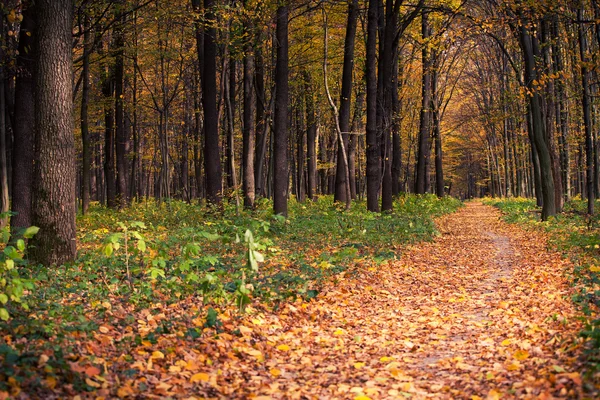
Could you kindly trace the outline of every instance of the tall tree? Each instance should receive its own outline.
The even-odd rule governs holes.
[[[254,75],[254,56],[252,52],[254,35],[252,35],[253,29],[253,23],[248,16],[245,22],[245,32],[249,37],[245,46],[244,52],[243,69],[243,136],[243,180],[244,206],[248,208],[253,208],[255,199],[255,182],[254,169],[255,147],[255,134],[256,102],[253,79]],[[244,7],[248,9],[248,0],[244,0]]]
[[[547,221],[547,218],[556,214],[554,182],[553,176],[551,159],[548,144],[546,140],[545,125],[542,112],[542,94],[536,84],[538,79],[538,72],[535,59],[540,57],[539,48],[536,44],[537,40],[531,33],[529,26],[531,25],[531,20],[521,12],[521,22],[518,35],[525,66],[525,83],[529,93],[529,107],[531,114],[531,122],[536,152],[540,163],[542,198],[542,219]]]
[[[48,265],[65,263],[74,259],[76,255],[75,149],[72,122],[73,103],[72,98],[72,0],[36,0],[36,12],[38,28],[35,38],[37,58],[35,64],[36,75],[35,84],[35,133],[36,137],[34,179],[33,223],[41,229],[32,242],[31,255],[35,261]]]
[[[115,61],[115,131],[115,151],[116,161],[117,189],[118,193],[117,198],[118,207],[123,208],[127,205],[128,199],[128,166],[127,157],[128,132],[125,128],[124,97],[124,52],[125,40],[124,27],[126,20],[125,14],[122,8],[125,5],[120,1],[115,18],[117,22],[114,31]]]
[[[201,76],[202,82],[202,102],[204,113],[204,131],[205,135],[204,152],[204,157],[206,181],[206,193],[207,199],[210,203],[217,204],[221,203],[222,189],[222,183],[221,179],[222,173],[220,159],[217,102],[216,75],[216,62],[217,56],[216,33],[214,10],[215,4],[215,0],[204,0],[205,16],[206,25],[204,31],[204,49],[203,72]]]
[[[84,33],[84,41],[82,67],[82,92],[80,112],[80,122],[82,142],[82,165],[81,188],[82,213],[86,214],[88,210],[90,201],[91,167],[92,163],[91,158],[92,154],[88,115],[90,91],[90,55],[92,44],[92,36],[90,30],[90,19],[83,7],[80,11]]]
[[[367,203],[367,209],[370,211],[379,212],[380,168],[380,154],[377,133],[377,80],[376,57],[376,50],[378,26],[378,0],[369,0],[368,4],[367,25],[366,62],[366,105],[367,111],[366,115],[367,119],[366,124],[366,155]]]
[[[588,52],[587,37],[585,32],[583,23],[584,11],[584,3],[580,0],[580,6],[577,12],[577,18],[579,22],[578,31],[580,58],[581,63],[580,72],[581,77],[583,121],[584,123],[586,151],[586,180],[588,207],[588,214],[593,216],[594,212],[595,193],[594,186],[594,173],[593,140],[590,95],[590,74],[588,68]]]
[[[274,210],[275,214],[279,214],[287,216],[287,200],[289,180],[288,173],[288,156],[287,152],[289,131],[288,133],[289,79],[288,31],[289,7],[286,0],[280,0],[276,15],[276,52],[277,56],[276,60],[275,77],[276,93],[274,123],[274,186],[273,190]]]
[[[428,183],[430,148],[431,102],[431,86],[432,82],[431,69],[431,59],[428,39],[431,35],[431,29],[427,11],[422,12],[422,37],[424,42],[422,52],[422,100],[419,129],[418,144],[418,150],[415,185],[415,193],[420,194],[424,194],[429,190]]]
[[[17,73],[15,87],[15,110],[13,136],[12,179],[12,211],[16,213],[11,219],[11,225],[12,229],[32,226],[32,196],[34,161],[34,130],[35,123],[34,90],[35,79],[34,72],[35,46],[34,42],[36,33],[35,18],[35,8],[32,2],[27,2],[23,11],[23,19],[21,23],[19,37],[19,52],[17,58]]]
[[[338,141],[336,175],[334,201],[346,202],[347,196],[351,196],[351,193],[347,193],[347,181],[349,178],[346,173],[347,169],[344,162],[344,150],[347,158],[348,140],[348,133],[350,130],[350,113],[351,109],[352,81],[354,62],[355,39],[359,9],[358,4],[358,0],[352,0],[348,2],[348,14],[345,37],[344,48],[344,58],[343,63],[339,113],[339,126],[342,133],[342,141]]]

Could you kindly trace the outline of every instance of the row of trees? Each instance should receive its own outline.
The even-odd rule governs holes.
[[[275,213],[286,214],[289,196],[295,195],[300,202],[327,193],[348,206],[354,198],[365,196],[369,211],[392,210],[392,198],[402,192],[450,194],[466,197],[481,195],[536,195],[546,218],[559,211],[564,200],[577,193],[588,196],[591,214],[600,179],[598,129],[596,58],[600,41],[597,0],[524,2],[517,0],[351,0],[339,1],[309,0],[265,2],[256,0],[87,0],[52,2],[49,10],[38,0],[3,0],[0,95],[0,183],[3,210],[17,213],[9,220],[13,229],[34,224],[41,228],[34,254],[42,263],[63,262],[75,257],[75,222],[76,198],[84,214],[93,200],[119,209],[142,197],[200,199],[216,205],[227,199],[251,209],[258,197],[272,197]],[[67,34],[55,35],[56,44],[43,43],[49,11],[69,19]],[[68,49],[69,61],[48,61],[54,48]]]

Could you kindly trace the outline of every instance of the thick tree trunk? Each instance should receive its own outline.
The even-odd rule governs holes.
[[[380,186],[380,153],[377,135],[377,82],[376,51],[378,24],[378,0],[369,0],[368,5],[367,30],[366,59],[366,105],[367,111],[366,134],[366,160],[367,164],[366,168],[367,188],[367,210],[377,212],[380,210],[378,201]]]
[[[281,3],[277,9],[276,32],[276,51],[277,57],[276,61],[275,76],[276,93],[274,123],[274,188],[273,192],[274,206],[274,213],[287,216],[287,206],[288,186],[289,182],[288,175],[288,156],[287,152],[288,142],[288,133],[289,78],[288,33],[288,27],[289,9],[286,3]]]
[[[33,239],[30,254],[35,261],[46,265],[63,263],[74,260],[76,253],[76,234],[75,217],[76,213],[75,160],[75,149],[72,122],[73,105],[72,100],[72,0],[36,0],[38,28],[36,39],[37,46],[35,107],[36,157],[34,187],[33,223],[41,229]]]
[[[13,152],[12,162],[13,166],[12,171],[13,175],[12,182],[12,211],[17,214],[11,217],[11,229],[15,229],[32,226],[32,193],[34,174],[34,130],[35,122],[34,89],[35,78],[34,74],[36,25],[35,20],[35,6],[29,5],[23,12],[23,19],[21,23],[19,38],[19,53],[17,59],[18,70],[15,87],[15,104]]]
[[[222,197],[222,177],[220,155],[218,123],[216,77],[216,68],[217,48],[215,40],[216,34],[216,28],[212,26],[214,18],[213,9],[215,2],[214,0],[204,0],[204,4],[206,12],[205,18],[209,23],[204,32],[204,69],[201,76],[202,80],[202,90],[203,92],[202,101],[204,113],[204,130],[205,136],[204,155],[204,159],[206,179],[206,189],[207,201],[214,204],[220,204]]]

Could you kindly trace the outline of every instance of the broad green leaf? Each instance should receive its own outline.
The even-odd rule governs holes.
[[[10,317],[8,311],[4,308],[0,308],[0,319],[7,321]]]
[[[8,301],[8,296],[4,293],[0,293],[0,301],[2,304],[6,304]]]
[[[107,243],[104,247],[103,251],[106,256],[111,256],[113,252],[113,247],[112,243]]]
[[[33,226],[31,226],[26,229],[23,234],[23,237],[29,239],[31,238],[39,232],[39,227]]]

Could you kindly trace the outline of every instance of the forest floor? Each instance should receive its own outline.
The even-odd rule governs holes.
[[[577,336],[580,328],[564,274],[569,263],[557,253],[547,252],[545,237],[500,221],[500,213],[492,207],[470,202],[466,208],[437,220],[442,235],[433,242],[414,245],[399,260],[372,269],[357,277],[332,284],[313,302],[286,305],[275,313],[257,312],[245,322],[240,336],[218,337],[202,345],[199,354],[212,354],[211,367],[202,369],[203,391],[206,396],[313,398],[523,398],[582,397],[582,379],[577,370]],[[179,384],[171,380],[166,382],[173,389]],[[183,387],[190,384],[183,379]]]
[[[347,270],[329,278],[315,298],[285,301],[273,308],[255,300],[242,314],[232,306],[212,315],[198,317],[199,299],[187,296],[173,302],[158,302],[140,311],[108,297],[107,311],[95,317],[99,327],[91,337],[73,332],[69,369],[85,377],[85,393],[48,375],[41,384],[47,390],[44,397],[113,398],[332,398],[361,400],[387,398],[435,399],[566,398],[592,398],[598,393],[581,373],[582,323],[571,297],[573,290],[566,275],[574,266],[558,253],[548,251],[546,235],[503,222],[499,210],[480,203],[467,203],[466,207],[437,219],[438,236],[433,241],[407,245],[399,259],[392,259],[357,270]],[[53,369],[44,353],[33,361],[39,369]],[[30,394],[13,390],[15,397],[29,398]]]

